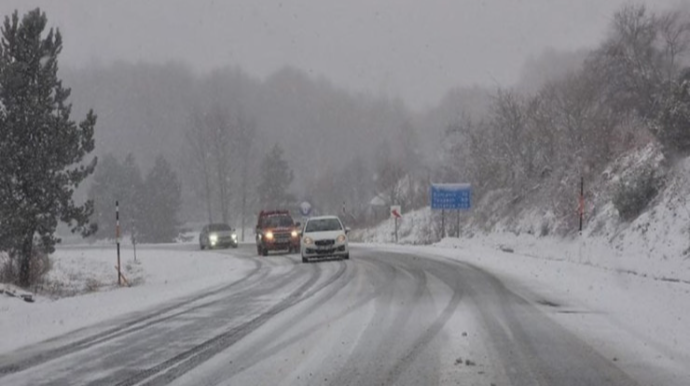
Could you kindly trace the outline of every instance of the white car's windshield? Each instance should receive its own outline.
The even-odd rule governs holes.
[[[330,218],[326,219],[320,219],[310,220],[307,224],[305,228],[305,233],[317,232],[334,231],[342,230],[342,226],[339,220],[335,218]]]

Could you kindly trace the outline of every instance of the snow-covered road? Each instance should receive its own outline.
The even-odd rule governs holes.
[[[115,318],[0,356],[0,385],[269,385],[288,384],[379,385],[384,384],[415,385],[581,385],[690,384],[687,374],[674,373],[673,367],[657,367],[641,353],[625,352],[620,358],[610,356],[592,344],[598,333],[587,334],[558,320],[563,316],[590,312],[584,307],[565,309],[550,301],[549,293],[541,293],[533,284],[526,286],[473,265],[442,256],[433,256],[431,250],[422,248],[396,251],[390,248],[363,246],[353,247],[351,260],[302,264],[297,255],[274,255],[258,259],[249,245],[227,252],[227,258],[250,265],[243,276],[231,275],[225,285],[139,312]],[[607,329],[606,319],[597,322],[597,328]]]

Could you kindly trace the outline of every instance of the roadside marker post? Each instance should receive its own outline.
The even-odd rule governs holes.
[[[578,210],[579,218],[579,232],[581,236],[583,229],[583,221],[585,205],[584,198],[584,177],[581,177],[579,200],[579,206]]]
[[[394,219],[395,235],[395,241],[397,244],[398,240],[398,221],[402,216],[401,206],[399,205],[392,205],[390,208],[391,217]]]
[[[122,285],[121,265],[120,256],[120,234],[119,211],[119,201],[116,201],[116,237],[117,259],[117,265],[116,267],[118,276],[117,281],[118,279],[118,286]]]

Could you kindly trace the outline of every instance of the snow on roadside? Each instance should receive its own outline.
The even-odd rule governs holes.
[[[0,329],[3,333],[3,338],[0,342],[0,354],[118,316],[146,309],[170,300],[231,282],[244,276],[254,265],[251,261],[222,253],[197,251],[192,244],[168,246],[138,248],[136,264],[131,249],[126,248],[121,251],[121,263],[126,277],[135,283],[132,287],[115,290],[117,277],[115,269],[116,255],[114,247],[79,247],[61,248],[52,256],[54,267],[48,278],[55,283],[60,282],[60,290],[83,292],[85,286],[93,292],[54,300],[44,296],[36,296],[36,303],[27,303],[0,295]]]
[[[402,218],[398,220],[398,242],[402,244],[428,244],[434,241],[434,227],[436,226],[433,217],[433,213],[429,207],[403,214]],[[378,243],[391,243],[395,241],[395,223],[393,219],[389,219],[384,221],[376,226],[363,229],[353,229],[350,235],[351,240],[360,242],[362,241]]]
[[[556,321],[568,327],[603,354],[616,361],[628,370],[644,378],[650,378],[658,384],[690,384],[690,370],[686,366],[690,361],[690,331],[687,327],[690,316],[690,285],[683,283],[663,281],[563,260],[552,260],[497,250],[493,244],[483,245],[480,240],[470,240],[447,239],[437,245],[429,246],[409,246],[372,244],[376,247],[401,252],[444,257],[472,264],[497,276],[513,291],[533,301],[546,301],[557,307],[544,307]],[[666,379],[659,379],[662,373],[671,376]],[[653,369],[665,369],[658,373]]]

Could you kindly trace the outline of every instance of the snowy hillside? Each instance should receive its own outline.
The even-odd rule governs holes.
[[[577,230],[577,194],[571,194],[572,208],[566,216],[556,216],[551,208],[552,203],[544,198],[527,200],[512,205],[504,191],[489,192],[475,206],[472,212],[461,215],[461,237],[459,241],[444,240],[441,244],[461,244],[489,246],[547,259],[564,260],[666,280],[690,282],[690,202],[690,158],[684,159],[669,167],[664,165],[665,160],[656,146],[650,145],[624,155],[610,164],[598,178],[586,187],[586,211],[583,235],[579,236]],[[658,172],[662,187],[641,214],[631,221],[622,220],[613,202],[615,194],[622,184],[650,168]],[[405,214],[399,225],[399,242],[405,244],[427,244],[439,241],[441,235],[439,213],[432,212],[428,207]],[[352,239],[368,242],[389,243],[394,241],[394,220],[387,220],[375,227],[353,231]],[[455,237],[455,214],[446,215],[446,233]]]

